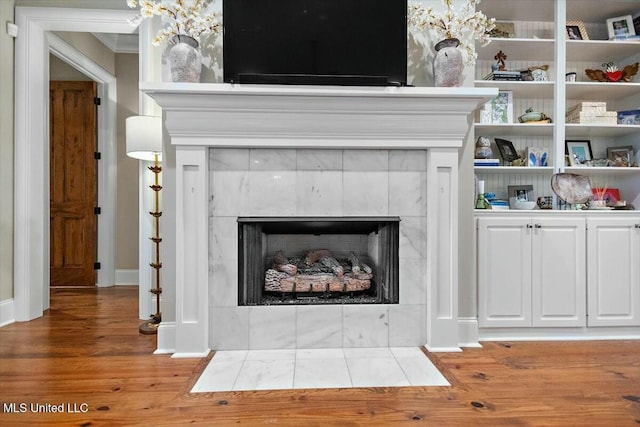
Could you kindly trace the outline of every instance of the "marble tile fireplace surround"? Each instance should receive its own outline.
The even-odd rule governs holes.
[[[458,351],[457,268],[458,153],[467,135],[471,112],[495,94],[493,89],[459,88],[375,88],[143,83],[140,88],[161,106],[169,140],[165,144],[168,173],[164,184],[169,197],[175,197],[175,300],[163,296],[163,320],[158,337],[159,349],[171,352],[176,356],[197,356],[215,350],[425,346],[433,351]],[[398,304],[238,305],[238,217],[340,217],[399,217],[398,274]]]

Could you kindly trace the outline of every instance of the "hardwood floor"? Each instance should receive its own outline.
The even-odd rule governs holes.
[[[483,343],[483,349],[466,349],[461,353],[438,353],[428,355],[451,383],[452,387],[305,390],[301,391],[241,392],[190,394],[190,390],[209,359],[173,359],[167,355],[152,355],[156,337],[138,334],[137,287],[114,287],[98,289],[57,289],[52,291],[51,308],[43,317],[30,322],[11,324],[0,329],[0,426],[40,425],[101,426],[218,425],[391,426],[404,424],[425,426],[640,426],[640,341],[542,342],[511,342]],[[32,412],[32,403],[50,411],[61,406],[65,412]],[[9,413],[10,403],[16,403],[15,411],[26,410],[22,413]]]

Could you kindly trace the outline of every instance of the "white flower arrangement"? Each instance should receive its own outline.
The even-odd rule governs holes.
[[[490,42],[489,33],[495,26],[495,18],[488,18],[481,12],[474,10],[481,0],[467,0],[464,5],[457,11],[453,6],[453,0],[441,0],[447,9],[443,12],[435,12],[432,7],[425,8],[420,4],[411,0],[408,5],[408,26],[421,32],[428,32],[435,35],[437,41],[454,38],[460,40],[460,47],[467,52],[467,61],[470,65],[474,64],[477,56],[474,43],[476,39],[484,46]]]
[[[200,37],[209,34],[218,34],[221,29],[221,23],[220,14],[211,12],[209,8],[213,0],[127,0],[127,5],[132,8],[140,6],[140,15],[137,20],[153,17],[155,15],[161,16],[166,18],[167,24],[163,29],[159,30],[152,44],[157,46],[166,40],[171,40],[173,36],[189,36],[199,41]]]

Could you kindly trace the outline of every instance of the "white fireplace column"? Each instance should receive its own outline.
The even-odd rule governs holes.
[[[159,329],[159,342],[175,341],[174,356],[201,356],[209,351],[208,333],[211,319],[208,304],[209,275],[208,148],[382,149],[427,150],[427,188],[425,197],[427,209],[426,244],[427,250],[424,282],[426,299],[426,347],[432,351],[458,351],[458,156],[468,132],[469,114],[497,94],[497,89],[463,88],[378,88],[303,86],[251,86],[214,84],[141,83],[141,90],[154,98],[163,109],[165,124],[175,151],[175,201],[164,200],[175,204],[176,214],[175,228],[176,244],[175,259],[162,260],[166,263],[175,262],[175,301],[166,301],[163,311],[175,306],[175,323]]]

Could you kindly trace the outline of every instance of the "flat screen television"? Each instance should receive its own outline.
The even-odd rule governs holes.
[[[223,65],[224,81],[228,83],[277,84],[303,84],[377,86],[405,86],[407,81],[407,0],[223,0]]]

